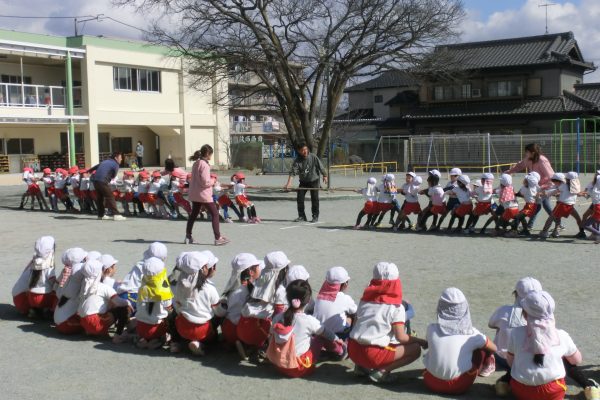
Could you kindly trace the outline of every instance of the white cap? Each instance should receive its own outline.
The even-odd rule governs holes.
[[[457,179],[457,180],[465,185],[469,185],[470,183],[470,178],[466,175],[460,175]]]
[[[161,259],[154,257],[150,257],[144,261],[142,269],[142,273],[145,275],[153,276],[157,275],[162,272],[165,268],[165,263]]]
[[[258,260],[256,256],[250,253],[238,253],[231,262],[232,269],[240,272],[245,270],[253,266],[262,264],[260,260]]]
[[[508,174],[502,174],[500,178],[500,181],[501,185],[506,186],[511,186],[512,184],[512,176]]]
[[[439,178],[441,177],[441,173],[437,169],[433,169],[428,172],[430,175],[437,176]]]
[[[530,173],[526,175],[525,178],[530,186],[535,186],[539,184],[539,178],[531,173]]]
[[[184,255],[179,269],[187,273],[194,273],[198,271],[203,267],[208,264],[208,259],[207,255],[206,255],[201,252],[195,251],[193,252],[189,252]]]
[[[163,243],[157,242],[153,242],[144,253],[143,257],[146,259],[151,257],[155,257],[159,258],[163,260],[166,260],[168,252],[167,248]]]
[[[494,175],[493,174],[489,172],[486,172],[481,175],[481,179],[492,180],[494,179]]]
[[[62,263],[65,265],[72,266],[75,264],[81,263],[87,256],[87,252],[81,248],[75,247],[77,248],[71,248],[66,250],[62,255]]]
[[[414,172],[411,171],[411,172],[406,173],[406,175],[410,175],[411,176],[414,178],[417,176]]]
[[[336,266],[329,269],[326,274],[326,281],[332,284],[342,284],[348,282],[350,279],[349,275],[345,268],[340,266]]]
[[[414,184],[418,185],[422,184],[422,178],[420,176],[416,176],[414,179]]]
[[[552,318],[555,310],[555,301],[549,293],[544,291],[530,291],[521,302],[522,307],[528,315],[536,319],[546,320]]]
[[[34,247],[35,252],[38,257],[46,258],[54,251],[55,243],[55,239],[51,236],[42,236],[36,240]]]
[[[101,274],[103,269],[103,266],[101,262],[97,260],[88,260],[83,267],[82,274],[83,272],[84,277],[89,278],[94,278]]]
[[[207,264],[209,268],[211,268],[215,266],[218,263],[219,259],[210,251],[208,250],[204,250],[206,251],[202,251],[201,253],[206,256],[208,260],[206,264]]]
[[[472,183],[473,186],[476,187],[480,187],[482,185],[480,180],[474,180]]]
[[[390,280],[394,280],[399,279],[399,272],[397,267],[395,264],[388,262],[380,262],[375,265],[373,272],[373,278],[375,279]]]
[[[375,177],[369,177],[367,181],[369,185],[370,184],[376,184],[377,181]]]
[[[569,180],[578,179],[578,174],[572,170],[565,175],[565,178]]]
[[[538,182],[541,180],[541,177],[539,173],[535,171],[532,171],[527,174],[533,176],[537,178]]]
[[[551,178],[551,180],[556,180],[564,183],[566,182],[566,178],[564,174],[559,172],[557,173],[555,173]]]
[[[450,171],[450,175],[462,175],[462,172],[460,168],[452,168]]]
[[[304,266],[300,265],[293,265],[295,266],[290,266],[290,267],[287,273],[286,280],[288,284],[296,280],[302,280],[307,281],[310,277],[310,275]]]
[[[264,258],[265,267],[268,269],[280,270],[288,266],[291,262],[285,254],[284,252],[280,251],[275,251],[267,254]]]
[[[112,255],[108,254],[105,254],[100,257],[99,261],[103,264],[103,270],[109,268],[118,263],[118,259],[117,261]]]
[[[389,173],[385,175],[385,179],[386,181],[390,181],[395,180],[395,175],[390,173]]]
[[[542,291],[542,286],[540,282],[536,279],[531,277],[526,277],[519,280],[515,286],[515,290],[517,294],[518,299],[520,300],[526,297],[529,292],[536,291]]]
[[[88,251],[87,257],[88,261],[91,260],[98,260],[100,259],[102,255],[100,252],[96,251],[90,251],[89,253]]]

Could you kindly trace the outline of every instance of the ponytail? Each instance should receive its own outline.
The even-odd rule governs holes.
[[[42,272],[41,270],[37,270],[33,269],[31,273],[29,281],[29,286],[28,284],[29,289],[33,288],[38,282]]]
[[[189,161],[196,161],[199,159],[204,158],[209,155],[212,155],[214,151],[212,147],[210,145],[206,144],[205,144],[198,150],[189,158]]]
[[[196,161],[201,158],[201,155],[200,150],[196,150],[193,155],[189,157],[189,161]]]
[[[284,312],[283,321],[283,326],[290,326],[292,325],[295,313],[304,308],[310,301],[312,297],[312,290],[308,282],[304,280],[295,280],[289,284],[286,290],[286,295],[289,305],[288,309]]]
[[[201,269],[198,273],[197,277],[197,281],[195,287],[196,290],[198,291],[202,290],[202,289],[204,285],[207,280],[206,276],[203,273]]]

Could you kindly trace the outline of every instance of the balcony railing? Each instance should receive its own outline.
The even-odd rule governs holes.
[[[282,127],[282,123],[275,121],[255,122],[257,121],[231,121],[230,126],[232,133],[252,133],[256,134],[261,133],[277,133],[281,131]]]
[[[66,108],[66,96],[65,94],[66,88],[61,86],[53,86],[22,84],[18,84],[0,83],[0,107],[19,107],[42,108],[50,107],[59,108]],[[76,85],[73,89],[73,107],[81,107],[81,87]]]

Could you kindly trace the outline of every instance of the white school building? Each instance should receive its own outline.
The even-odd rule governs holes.
[[[227,83],[206,85],[207,90],[192,88],[181,58],[170,56],[167,48],[146,43],[90,36],[60,37],[0,30],[0,172],[20,172],[24,166],[47,167],[68,166],[69,138],[69,125],[74,124],[74,147],[78,165],[91,167],[117,150],[133,156],[137,142],[141,141],[144,147],[144,165],[160,165],[167,157],[172,157],[178,166],[191,166],[186,159],[204,144],[210,144],[215,150],[213,165],[226,167],[227,161],[227,143],[229,135],[229,121],[227,109],[213,104],[220,90],[227,91]],[[67,74],[70,67],[72,74],[72,86],[67,81]],[[73,105],[71,115],[68,105],[70,99]]]

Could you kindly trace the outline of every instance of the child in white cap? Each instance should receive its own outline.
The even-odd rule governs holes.
[[[142,283],[138,292],[136,318],[136,331],[139,338],[137,345],[138,348],[146,348],[155,349],[161,347],[166,341],[166,335],[168,331],[168,324],[167,319],[172,308],[172,302],[173,294],[171,290],[164,262],[160,259],[155,257],[151,257],[144,261],[142,269],[143,276]]]
[[[379,193],[377,201],[377,212],[372,221],[372,226],[376,227],[380,225],[387,212],[395,208],[398,210],[397,199],[398,190],[396,186],[394,174],[389,173],[382,176],[382,182],[377,187],[377,192]]]
[[[240,319],[238,323],[236,332],[239,339],[237,349],[242,359],[247,359],[247,346],[252,349],[259,350],[264,347],[267,341],[273,316],[276,313],[275,306],[278,300],[276,294],[278,288],[284,285],[288,268],[290,261],[283,251],[275,251],[267,254],[264,259],[265,266],[259,278],[254,282],[254,286],[249,298],[242,310]],[[263,357],[259,351],[259,359]]]
[[[181,274],[176,286],[175,297],[175,306],[178,314],[175,323],[178,334],[183,338],[189,341],[188,347],[192,354],[201,356],[205,354],[205,344],[217,338],[216,328],[213,324],[213,318],[225,316],[225,312],[219,305],[219,295],[217,289],[209,279],[214,276],[218,259],[209,251],[203,252],[190,252],[185,255],[183,262],[180,266]]]
[[[54,257],[55,251],[55,239],[51,236],[42,236],[36,240],[34,247],[34,254],[12,289],[13,302],[17,310],[23,315],[38,316],[42,316],[45,311],[54,311],[57,301],[54,286],[56,280],[55,273]]]
[[[422,183],[422,178],[413,172],[406,173],[406,182],[399,191],[405,196],[405,200],[402,206],[398,217],[394,224],[394,230],[405,229],[407,220],[409,224],[409,229],[411,226],[408,216],[414,214],[418,215],[422,212],[419,202],[418,197],[420,186]]]
[[[405,321],[405,310],[402,304],[402,284],[399,277],[398,269],[394,263],[380,262],[373,268],[373,278],[363,294],[357,310],[356,322],[350,333],[350,339],[348,343],[348,353],[351,360],[356,364],[355,375],[368,375],[369,379],[376,383],[387,383],[393,380],[390,375],[390,371],[412,363],[420,356],[420,348],[428,346],[426,341],[406,334],[404,327]]]
[[[451,210],[451,218],[448,225],[447,230],[451,232],[455,219],[458,219],[458,225],[453,232],[458,233],[462,232],[462,227],[465,221],[465,217],[471,213],[473,208],[471,198],[470,178],[465,174],[458,176],[455,187],[446,193],[453,193],[460,204]]]
[[[417,224],[417,231],[426,230],[427,228],[426,224],[429,217],[433,215],[433,220],[430,231],[436,230],[437,228],[438,215],[442,214],[446,211],[446,207],[444,203],[444,191],[439,182],[440,177],[441,179],[441,174],[438,170],[434,169],[429,171],[427,180],[428,188],[419,192],[419,194],[423,194],[428,196],[430,200],[429,205],[420,213]]]
[[[492,173],[487,172],[482,174],[479,183],[475,180],[473,184],[474,188],[471,195],[477,200],[474,208],[468,219],[463,233],[468,234],[472,234],[475,232],[475,228],[481,216],[489,214],[492,212],[492,199],[494,192],[493,186],[494,176]]]
[[[116,273],[118,261],[112,255],[108,254],[103,254],[99,260],[103,265],[103,270],[102,275],[101,282],[108,286],[112,287],[116,290],[121,283],[115,281],[114,276]]]
[[[102,274],[102,263],[97,260],[87,260],[82,269],[83,279],[79,295],[79,303],[78,314],[81,319],[81,324],[87,335],[100,336],[108,336],[109,328],[116,323],[116,333],[112,340],[116,343],[122,343],[126,338],[123,333],[124,329],[129,319],[129,314],[131,307],[130,303],[126,300],[119,297],[114,289],[100,282]]]
[[[576,237],[579,238],[586,238],[581,219],[575,207],[577,198],[581,191],[578,173],[571,171],[564,175],[559,173],[555,174],[552,178],[553,183],[557,184],[554,188],[545,190],[542,194],[545,196],[558,196],[557,202],[550,216],[548,218],[540,234],[540,238],[548,238],[548,230],[554,221],[555,227],[552,233],[552,237],[559,237],[559,233],[558,229],[562,218],[574,217],[579,227],[579,232]]]
[[[530,232],[528,226],[527,218],[531,219],[535,214],[538,206],[537,201],[537,195],[540,189],[539,186],[539,174],[536,172],[531,172],[526,175],[523,181],[523,185],[515,195],[524,199],[525,203],[523,207],[515,217],[511,224],[511,231],[507,233],[507,236],[516,237],[519,235],[530,236]],[[523,227],[521,232],[518,232],[518,227],[520,223]]]
[[[437,305],[437,322],[429,325],[427,329],[427,336],[428,350],[423,359],[426,370],[424,374],[424,382],[428,389],[434,393],[449,394],[455,395],[464,393],[472,386],[479,371],[487,358],[491,357],[496,350],[496,345],[485,336],[472,326],[468,302],[463,293],[458,288],[448,288],[443,291]]]
[[[326,274],[326,278],[317,296],[313,316],[318,319],[323,326],[333,332],[341,339],[347,339],[358,307],[352,297],[345,293],[349,285],[350,278],[346,269],[340,266],[336,266],[329,269]]]
[[[507,174],[502,174],[500,178],[500,186],[495,191],[499,198],[499,207],[493,212],[480,231],[481,234],[485,234],[487,227],[494,221],[496,226],[495,228],[494,235],[500,234],[502,227],[504,230],[509,223],[519,212],[518,205],[512,183],[512,176]]]
[[[363,228],[367,228],[371,226],[373,218],[375,218],[378,213],[378,209],[377,202],[378,194],[377,181],[375,177],[370,177],[367,181],[367,185],[364,189],[359,189],[357,192],[362,194],[365,198],[365,202],[362,208],[357,217],[356,222],[354,229],[361,229],[361,223],[362,219],[366,214],[367,220]]]
[[[248,299],[253,288],[253,283],[260,275],[262,267],[262,262],[256,258],[256,256],[250,253],[238,253],[231,262],[232,272],[221,297],[221,307],[226,309],[225,318],[221,326],[221,330],[223,338],[226,344],[230,346],[235,346],[238,341],[237,330],[237,326],[241,317],[242,310]]]
[[[57,280],[57,287],[56,291],[58,303],[54,311],[54,320],[57,331],[63,334],[73,334],[82,333],[83,329],[80,322],[80,318],[77,312],[79,305],[79,294],[84,277],[82,270],[83,265],[86,260],[87,254],[82,248],[70,248],[65,251],[62,256],[63,269]]]
[[[600,228],[599,230],[600,222],[600,169],[595,174],[592,182],[587,186],[582,194],[591,199],[591,204],[582,217],[583,224],[584,228],[592,233],[596,244],[600,244]]]
[[[448,197],[446,204],[446,211],[442,214],[437,226],[437,230],[439,230],[447,214],[453,211],[455,207],[459,207],[460,202],[453,191],[458,185],[458,177],[462,175],[462,172],[460,168],[452,168],[449,173],[450,179],[444,187],[443,189],[445,193]]]
[[[284,313],[279,315],[274,318],[271,330],[270,341],[267,353],[268,358],[277,368],[279,372],[286,376],[295,378],[305,376],[314,371],[317,360],[323,347],[338,355],[340,360],[345,358],[346,352],[343,342],[327,329],[314,317],[306,314],[304,310],[312,297],[312,291],[308,281],[301,279],[296,279],[289,284],[286,290],[289,307]]]

